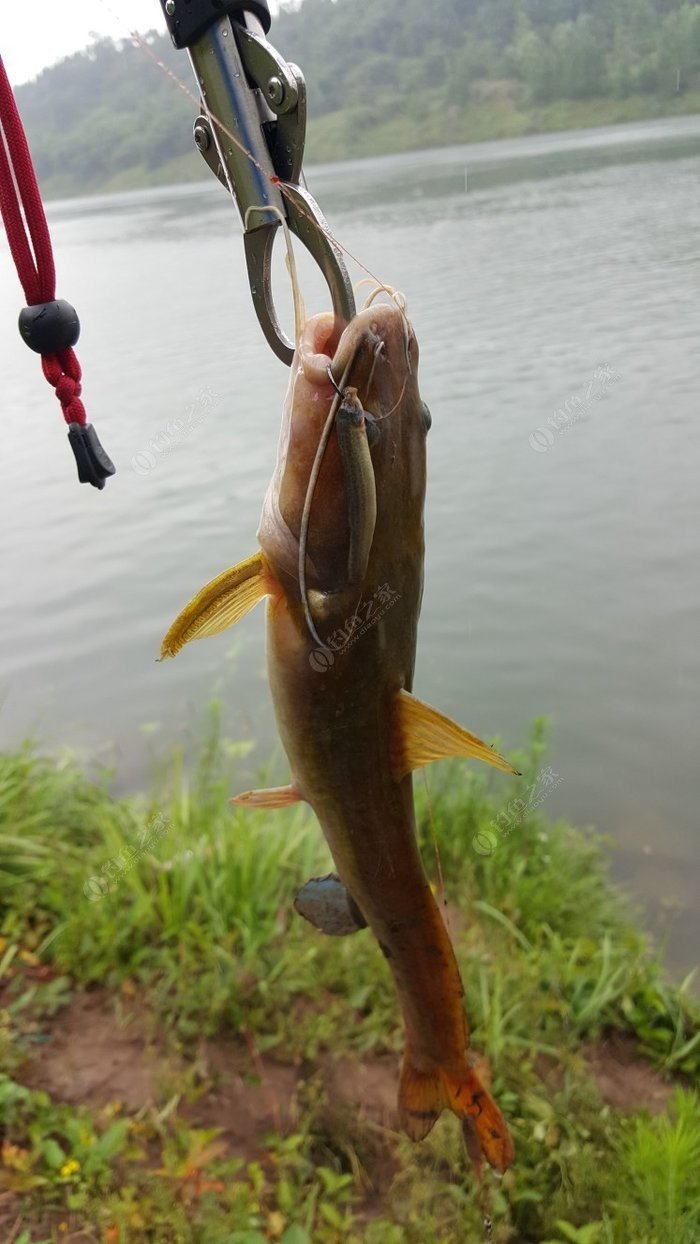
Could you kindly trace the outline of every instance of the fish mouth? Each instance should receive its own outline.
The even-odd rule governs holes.
[[[331,393],[333,387],[328,372],[332,365],[335,354],[346,329],[342,322],[330,311],[315,316],[307,322],[302,331],[299,347],[301,366],[305,379],[311,384],[320,388],[327,387]]]
[[[375,304],[360,311],[344,331],[336,347],[331,368],[334,381],[339,384],[346,369],[350,368],[348,383],[355,387],[370,410],[372,401],[388,401],[400,378],[416,370],[415,339],[405,313],[395,303],[389,304]]]
[[[408,385],[416,387],[414,355],[407,353],[412,334],[404,313],[394,305],[377,304],[362,310],[346,325],[329,311],[316,315],[304,325],[297,346],[297,371],[292,374],[278,452],[278,465],[268,490],[258,535],[262,549],[279,572],[303,586],[299,563],[302,530],[306,512],[307,534],[304,541],[305,588],[329,594],[341,592],[361,577],[372,546],[378,491],[389,458],[393,466],[393,440],[380,431],[380,421],[397,413]],[[337,389],[340,384],[344,390],[342,407]],[[331,431],[329,417],[335,415],[335,429]]]
[[[307,381],[325,392],[329,398],[346,373],[345,383],[358,390],[361,400],[368,402],[374,380],[383,389],[392,388],[392,378],[403,371],[407,363],[409,372],[414,371],[417,359],[414,336],[404,312],[394,304],[375,304],[359,312],[347,326],[330,312],[317,315],[305,325],[300,341],[301,368]]]

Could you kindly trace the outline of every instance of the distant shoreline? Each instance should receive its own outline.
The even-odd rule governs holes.
[[[601,128],[647,120],[661,120],[673,117],[700,115],[700,94],[700,90],[666,98],[642,94],[621,99],[562,100],[545,105],[518,107],[505,99],[471,107],[466,112],[446,117],[443,109],[428,111],[421,123],[407,130],[405,119],[399,115],[370,126],[358,126],[354,110],[332,113],[309,122],[306,164],[330,163],[472,143],[586,129]],[[154,170],[136,164],[108,178],[76,184],[75,179],[61,175],[41,179],[42,194],[49,200],[105,194],[207,180],[208,170],[193,145],[193,149],[165,162]]]

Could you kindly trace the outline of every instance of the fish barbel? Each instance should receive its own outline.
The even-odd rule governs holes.
[[[462,1119],[469,1153],[478,1150],[497,1171],[506,1170],[515,1153],[503,1114],[469,1063],[463,989],[452,945],[421,863],[416,841],[412,783],[412,769],[449,755],[479,757],[508,773],[516,770],[491,747],[412,695],[417,629],[423,583],[426,434],[431,417],[417,390],[417,342],[401,307],[381,304],[367,307],[340,333],[331,314],[318,315],[305,324],[296,351],[282,426],[276,467],[264,504],[258,536],[261,551],[214,580],[182,611],[163,641],[161,657],[173,656],[187,641],[224,630],[266,596],[268,672],[278,726],[292,774],[288,787],[243,793],[233,802],[266,809],[306,800],[320,822],[349,902],[375,935],[393,977],[404,1019],[406,1040],[399,1085],[399,1121],[414,1141],[425,1137],[445,1107]]]

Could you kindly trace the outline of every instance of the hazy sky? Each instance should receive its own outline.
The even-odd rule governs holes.
[[[17,85],[37,75],[43,68],[88,45],[94,35],[125,39],[133,28],[142,33],[149,29],[165,29],[159,0],[62,0],[27,0],[18,4],[8,0],[0,0],[0,51],[11,82]],[[279,0],[271,0],[270,7],[273,12],[277,9]]]
[[[124,39],[134,27],[142,32],[154,28],[164,29],[162,13],[158,0],[63,0],[26,0],[21,5],[2,0],[0,7],[0,51],[12,84],[18,84],[38,74],[42,68],[88,45],[93,34]]]

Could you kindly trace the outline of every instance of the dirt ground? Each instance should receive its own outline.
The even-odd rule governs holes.
[[[314,1077],[323,1086],[327,1100],[350,1105],[359,1116],[394,1128],[398,1069],[395,1056],[331,1059],[328,1055],[315,1064],[287,1064],[259,1054],[252,1044],[234,1038],[202,1041],[193,1063],[164,1053],[147,1037],[144,1017],[133,1010],[117,1020],[113,997],[100,989],[76,994],[55,1019],[39,1051],[18,1076],[28,1087],[45,1089],[55,1100],[96,1109],[116,1100],[131,1114],[149,1106],[162,1107],[175,1096],[179,1098],[178,1108],[193,1127],[219,1128],[230,1151],[245,1158],[254,1156],[267,1132],[293,1124],[300,1087]],[[652,1066],[638,1057],[633,1041],[617,1033],[583,1051],[591,1073],[604,1100],[616,1109],[662,1111],[673,1088]]]
[[[166,1052],[149,1015],[127,998],[115,1002],[115,996],[100,988],[75,993],[53,1019],[42,1024],[41,1040],[15,1078],[28,1087],[47,1091],[54,1100],[95,1110],[117,1101],[128,1114],[176,1106],[179,1114],[192,1128],[217,1129],[228,1154],[250,1161],[260,1157],[266,1136],[273,1131],[292,1131],[300,1110],[300,1097],[314,1090],[321,1104],[316,1121],[322,1131],[326,1122],[331,1133],[337,1133],[338,1121],[343,1119],[351,1131],[368,1121],[379,1126],[367,1152],[366,1189],[362,1212],[368,1220],[380,1206],[396,1174],[396,1159],[390,1133],[396,1129],[397,1058],[392,1054],[361,1059],[325,1056],[314,1062],[284,1063],[258,1051],[251,1038],[205,1039],[188,1059]],[[582,1051],[603,1100],[623,1112],[645,1109],[657,1114],[663,1110],[674,1087],[637,1054],[633,1040],[619,1033]],[[13,1194],[0,1195],[0,1244],[12,1244],[27,1222]],[[562,1069],[549,1059],[538,1069],[545,1083],[555,1083]],[[67,1223],[67,1241],[84,1238],[80,1224]],[[33,1229],[49,1231],[55,1224],[50,1213],[45,1221],[32,1221]]]
[[[254,1158],[266,1133],[293,1125],[299,1091],[311,1078],[320,1083],[328,1099],[353,1107],[358,1114],[392,1128],[395,1123],[395,1104],[398,1070],[395,1057],[389,1055],[362,1060],[325,1058],[316,1063],[288,1064],[259,1054],[252,1043],[233,1038],[201,1041],[193,1061],[163,1053],[147,1036],[145,1019],[134,1011],[117,1020],[112,996],[103,990],[77,993],[55,1018],[46,1041],[16,1077],[29,1088],[46,1090],[54,1100],[95,1109],[116,1101],[131,1115],[149,1106],[162,1107],[174,1097],[179,1097],[178,1110],[192,1127],[218,1128],[232,1155]]]

